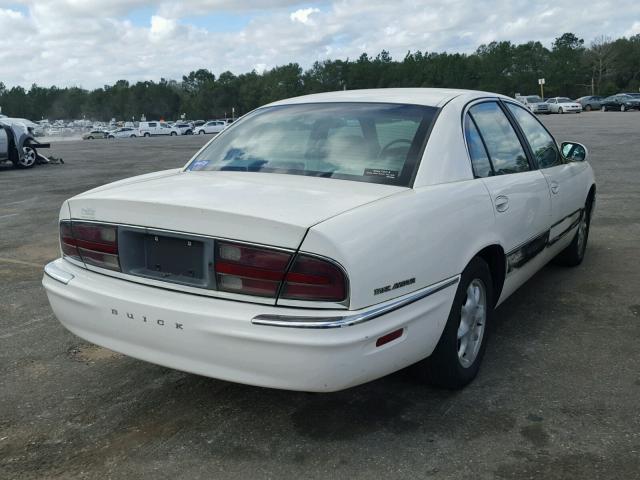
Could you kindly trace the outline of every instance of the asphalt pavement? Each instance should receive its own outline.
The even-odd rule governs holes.
[[[58,256],[58,210],[64,199],[90,188],[133,175],[181,166],[210,136],[54,142],[50,153],[65,160],[65,164],[40,166],[28,171],[0,168],[0,479],[118,479],[281,478],[525,479],[640,479],[640,112],[593,112],[576,115],[554,115],[542,119],[559,140],[575,140],[587,144],[598,184],[597,203],[585,262],[577,268],[547,266],[498,309],[481,372],[475,381],[461,392],[442,391],[416,383],[405,370],[354,389],[328,394],[310,394],[251,387],[188,374],[135,360],[87,343],[64,329],[54,318],[41,285],[42,265]]]

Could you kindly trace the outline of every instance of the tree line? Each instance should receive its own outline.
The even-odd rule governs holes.
[[[138,120],[143,113],[149,119],[177,119],[183,114],[190,119],[208,119],[243,114],[265,103],[293,96],[334,90],[394,87],[442,87],[484,90],[512,96],[516,93],[539,94],[538,78],[546,78],[545,97],[566,96],[574,98],[590,94],[608,95],[623,91],[640,91],[640,34],[615,40],[601,35],[589,45],[572,33],[565,33],[553,41],[550,49],[535,41],[516,45],[509,41],[494,42],[480,46],[473,54],[422,52],[408,52],[402,60],[393,60],[386,50],[373,57],[365,53],[355,60],[327,60],[315,62],[311,68],[304,70],[296,63],[276,67],[261,73],[254,71],[238,75],[227,71],[217,76],[207,69],[192,71],[180,81],[164,79],[132,83],[123,80],[92,90],[75,87],[42,87],[35,84],[28,90],[19,86],[8,88],[0,81],[0,104],[3,113],[10,116],[31,118],[108,120],[112,118]]]

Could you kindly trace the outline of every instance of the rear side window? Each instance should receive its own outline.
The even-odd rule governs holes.
[[[495,175],[517,173],[531,170],[524,150],[517,135],[507,117],[496,102],[485,102],[474,106],[470,109],[470,113],[477,126],[486,146]]]
[[[522,130],[541,169],[560,165],[562,162],[554,140],[546,130],[532,114],[516,105],[507,102],[507,106],[513,114]]]
[[[492,175],[493,173],[489,158],[479,133],[475,124],[468,113],[465,118],[465,136],[472,164],[473,171],[476,178],[484,178]]]

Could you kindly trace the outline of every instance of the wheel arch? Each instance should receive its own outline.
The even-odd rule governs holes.
[[[499,244],[493,244],[485,247],[474,256],[483,259],[488,264],[491,274],[493,286],[493,304],[496,305],[501,295],[505,280],[506,274],[506,258],[504,250]]]

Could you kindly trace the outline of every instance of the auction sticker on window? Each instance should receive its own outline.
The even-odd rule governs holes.
[[[200,160],[196,161],[191,165],[189,169],[193,171],[202,170],[206,168],[209,164],[210,162],[207,160]]]
[[[364,170],[364,176],[371,176],[382,177],[390,179],[397,179],[399,172],[394,170],[384,169],[368,168]]]

